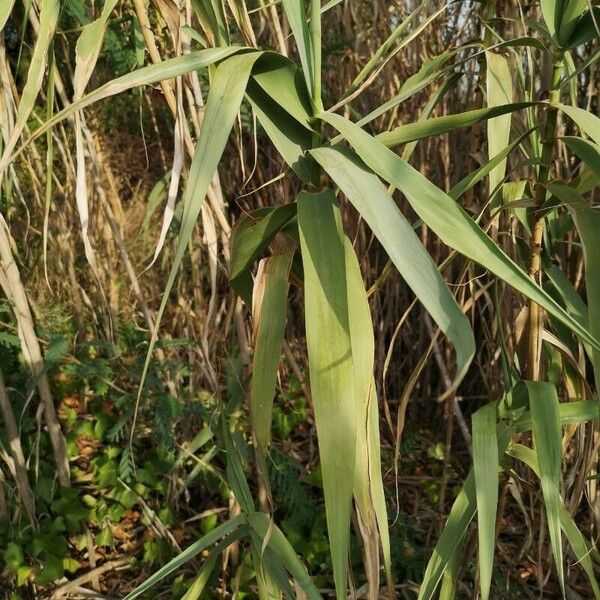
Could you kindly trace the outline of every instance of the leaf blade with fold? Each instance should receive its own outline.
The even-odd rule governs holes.
[[[311,153],[337,184],[365,220],[388,254],[397,269],[439,326],[452,342],[457,354],[457,373],[452,387],[455,388],[466,373],[475,351],[475,341],[468,319],[461,310],[427,251],[378,178],[359,160],[346,151],[334,147],[314,149]]]
[[[255,286],[262,288],[261,301],[253,301],[253,307],[255,338],[255,349],[253,359],[251,397],[251,421],[259,452],[264,458],[270,440],[273,400],[275,391],[278,367],[282,349],[286,319],[289,282],[288,278],[292,260],[293,251],[264,259],[264,268],[260,269]]]
[[[442,241],[462,254],[480,264],[537,303],[580,336],[582,340],[586,341],[600,350],[600,341],[589,333],[550,296],[541,288],[495,244],[465,211],[450,197],[379,141],[346,119],[338,115],[324,112],[318,116],[336,128],[349,141],[363,161],[376,173],[403,192],[413,208],[422,219]]]
[[[496,403],[490,403],[479,409],[472,417],[473,439],[473,469],[475,481],[478,522],[479,556],[480,588],[482,600],[488,600],[490,593],[494,558],[495,540],[495,528],[498,498],[498,473],[499,463],[498,446],[496,436]]]
[[[312,135],[310,131],[294,119],[290,119],[287,112],[255,82],[251,81],[247,90],[247,96],[258,119],[268,136],[279,153],[292,170],[305,182],[311,181],[315,175],[314,165],[310,159],[306,157],[305,152],[312,146]]]
[[[295,202],[277,207],[257,209],[246,214],[236,223],[231,236],[231,257],[229,279],[230,285],[247,304],[251,306],[252,281],[250,270],[252,265],[266,249],[278,233],[283,228],[295,218],[297,210]]]
[[[370,588],[379,588],[379,544],[381,540],[386,576],[390,586],[393,581],[388,523],[381,469],[377,397],[373,375],[375,355],[375,344],[372,321],[366,292],[357,256],[349,239],[344,235],[345,260],[346,270],[349,326],[355,387],[357,418],[354,487],[354,496],[360,520],[360,530],[363,537],[366,560],[366,573]]]
[[[344,240],[339,209],[332,191],[313,194],[302,192],[297,199],[300,237],[304,269],[306,337],[307,341],[310,378],[320,456],[329,537],[337,598],[344,599],[346,590],[351,501],[353,492],[354,460],[357,428],[352,353],[349,325]]]
[[[290,574],[300,586],[307,595],[309,600],[322,600],[322,597],[291,545],[279,528],[263,513],[255,512],[247,516],[248,523],[273,552],[279,557]]]
[[[253,65],[261,53],[257,52],[231,57],[220,64],[215,71],[211,88],[206,104],[202,127],[191,164],[183,200],[183,213],[177,246],[150,340],[136,400],[136,409],[139,403],[150,364],[152,353],[157,340],[159,327],[180,265],[190,240],[205,197],[224,150],[243,98]],[[134,435],[135,419],[130,435]]]
[[[564,583],[563,560],[560,521],[560,490],[562,455],[562,434],[558,398],[555,387],[551,384],[546,382],[526,382],[529,398],[534,433],[536,444],[536,450],[540,471],[541,484],[552,548],[560,585],[564,596]]]

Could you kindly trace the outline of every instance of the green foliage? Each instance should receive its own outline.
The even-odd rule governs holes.
[[[181,16],[169,2],[156,2],[149,14],[150,27],[163,33],[149,42],[153,65],[144,66],[143,16],[117,4],[43,0],[30,28],[26,8],[8,3],[0,10],[0,26],[21,24],[23,40],[8,45],[9,84],[0,89],[6,115],[0,159],[2,286],[11,302],[0,305],[0,361],[8,373],[9,409],[17,414],[25,461],[36,465],[17,487],[34,490],[38,521],[27,525],[16,496],[9,498],[12,519],[0,525],[4,567],[17,586],[47,585],[78,570],[89,544],[108,554],[117,552],[127,520],[155,533],[142,538],[137,561],[154,573],[126,597],[137,598],[204,551],[207,560],[192,581],[180,576],[171,589],[188,600],[208,586],[219,555],[235,542],[243,551],[229,585],[238,598],[257,590],[260,598],[291,596],[291,577],[311,600],[321,598],[315,585],[335,585],[337,599],[346,598],[349,568],[361,564],[361,546],[370,598],[379,593],[381,553],[389,586],[394,586],[392,562],[400,576],[420,578],[419,599],[456,597],[463,577],[486,598],[493,596],[500,481],[517,482],[513,465],[523,462],[538,479],[559,588],[565,597],[563,534],[595,597],[600,597],[594,571],[599,559],[569,513],[560,474],[577,426],[597,419],[600,330],[596,189],[600,177],[599,121],[577,96],[594,73],[600,8],[584,1],[540,0],[513,15],[511,6],[485,2],[472,19],[460,2],[431,11],[425,2],[403,19],[395,6],[378,22],[379,3],[353,3],[349,23],[384,27],[386,41],[343,65],[358,72],[336,98],[333,58],[348,43],[337,31],[328,41],[322,15],[341,3],[291,0],[249,7],[242,0],[193,2],[197,30],[180,30]],[[175,206],[179,173],[184,172],[183,194],[174,221],[179,228],[156,316],[142,306],[151,337],[130,325],[103,337],[91,328],[79,332],[61,310],[29,336],[45,338],[44,364],[29,355],[23,321],[25,289],[12,272],[13,252],[5,222],[17,217],[14,196],[39,200],[42,171],[33,143],[46,133],[44,259],[53,187],[77,167],[76,193],[86,257],[101,288],[90,240],[82,112],[94,105],[105,133],[137,121],[142,86],[161,85],[178,127],[168,210]],[[473,466],[460,485],[449,455],[451,436],[422,443],[432,478],[423,478],[418,485],[429,513],[454,491],[449,517],[426,564],[419,546],[427,544],[401,517],[389,532],[381,454],[392,460],[380,437],[375,334],[359,246],[363,228],[351,231],[359,217],[445,337],[421,357],[398,405],[397,436],[406,415],[402,412],[431,350],[435,350],[445,387],[439,399],[451,402],[467,446],[472,446],[455,393],[467,386],[472,364],[488,370],[474,328],[485,335],[488,355],[502,358],[502,382],[489,375],[500,402],[473,406]],[[234,132],[243,169],[245,142],[254,132],[254,115],[260,123],[261,150],[268,139],[286,167],[259,205],[239,219],[223,257],[208,253],[208,266],[197,267],[194,248],[198,218],[203,220],[206,243],[228,244],[227,197],[244,185],[219,185],[217,171]],[[194,367],[178,348],[193,343],[183,339],[159,340],[160,326],[176,290],[183,312],[197,310],[204,288],[187,301],[188,280],[177,272],[192,256],[192,284],[209,275],[209,311],[200,328],[235,323],[240,351],[229,348],[212,362],[207,330],[200,344],[212,390],[194,391]],[[274,402],[290,281],[301,291],[311,406],[291,376]],[[418,143],[426,157],[438,135],[458,149],[463,129],[474,133],[487,121],[487,152],[445,166],[437,184],[427,169],[410,164]],[[170,533],[183,519],[173,500],[198,494],[237,504],[240,514],[222,522],[211,513],[183,533],[197,538],[176,554]],[[426,29],[455,8],[453,26],[484,22],[484,38],[447,49],[457,32]],[[53,422],[51,400],[44,398],[48,431],[40,426],[29,403],[47,374],[58,402],[59,425]],[[395,74],[380,86],[377,81],[389,63],[406,70],[401,54],[416,40],[426,61],[415,75]],[[253,312],[252,357],[236,297],[220,304],[219,275],[227,269],[232,289]],[[64,432],[74,487],[56,486],[52,454]],[[293,454],[298,437],[314,427],[319,450],[308,473]],[[61,127],[74,116],[77,158],[64,158],[63,172],[52,173],[55,140],[66,157],[71,140]],[[280,52],[259,49],[252,22],[273,18],[273,34]],[[451,94],[468,90],[477,103],[438,115],[432,111]],[[419,98],[428,94],[418,117],[398,125],[399,105]],[[56,52],[60,41],[88,57],[90,72],[72,74],[70,50]],[[462,563],[476,514],[479,564]],[[202,49],[180,53],[178,34],[189,34]],[[16,448],[8,417],[0,432],[2,447]],[[440,344],[450,342],[456,364],[444,369]],[[166,183],[147,209],[143,233],[166,190]],[[124,255],[122,232],[104,208],[118,248]],[[21,186],[22,155],[33,161],[32,174]],[[71,272],[87,268],[83,259],[70,258]],[[531,447],[523,445],[515,436],[533,431]],[[68,97],[56,113],[55,92]],[[140,118],[143,130],[155,127],[154,119]],[[375,109],[364,97],[368,91],[379,101]],[[435,33],[439,54],[428,56]],[[93,91],[82,96],[94,69]],[[560,102],[568,86],[572,106]],[[419,392],[432,397],[431,381]],[[515,340],[505,339],[515,320]],[[353,509],[361,527],[351,529]],[[284,200],[272,206],[270,191]],[[390,320],[401,318],[394,304]],[[103,7],[101,27],[93,28]],[[254,271],[261,258],[266,271]],[[192,162],[185,168],[184,147]]]
[[[65,575],[79,571],[87,547],[86,530],[91,533],[93,546],[111,553],[122,542],[113,536],[113,530],[123,530],[143,510],[140,502],[155,507],[158,518],[168,527],[175,527],[181,516],[163,507],[169,496],[169,481],[176,463],[177,423],[185,414],[201,425],[203,417],[210,417],[210,410],[183,409],[181,402],[164,392],[164,370],[178,366],[171,360],[167,365],[154,360],[150,373],[148,393],[143,408],[152,414],[150,437],[136,438],[135,448],[136,466],[128,442],[133,406],[133,392],[123,394],[121,385],[131,386],[143,365],[143,358],[136,349],[147,339],[144,333],[125,327],[118,341],[119,355],[115,356],[112,346],[99,341],[84,343],[73,348],[65,337],[49,332],[47,357],[55,393],[61,400],[60,410],[72,464],[72,475],[76,484],[73,488],[61,488],[56,483],[47,434],[43,432],[39,440],[39,475],[33,483],[39,517],[39,531],[19,525],[0,524],[0,547],[4,548],[2,560],[7,571],[14,575],[17,587],[33,582],[39,585],[51,584]],[[144,542],[141,559],[146,564],[161,564],[172,555],[173,550],[169,543],[160,538]],[[36,423],[25,414],[22,423],[22,439],[28,442],[24,451],[31,452],[36,441]],[[29,379],[22,370],[15,370],[10,378],[11,387]],[[7,348],[17,361],[16,347]],[[123,364],[128,364],[131,370],[123,371]],[[0,440],[6,433],[0,427]],[[19,406],[23,400],[15,394]]]

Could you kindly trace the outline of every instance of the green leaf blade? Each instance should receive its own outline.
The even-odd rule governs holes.
[[[354,403],[354,377],[349,323],[344,241],[339,210],[332,192],[328,190],[317,194],[302,193],[297,197],[298,217],[305,281],[305,315],[310,377],[321,461],[326,512],[337,597],[345,599],[347,576],[346,568],[348,556],[351,501],[353,488],[357,419]]]
[[[560,490],[562,455],[562,434],[560,418],[559,403],[555,387],[551,384],[546,382],[525,382],[527,386],[536,445],[536,450],[540,471],[541,484],[552,548],[560,585],[564,595],[565,584],[564,579],[560,519]]]
[[[435,264],[410,225],[387,192],[379,179],[360,160],[338,147],[314,149],[311,153],[337,184],[365,220],[388,254],[402,276],[442,330],[449,338],[456,350],[457,371],[452,388],[456,388],[464,376],[475,353],[475,341],[469,322],[446,285]]]
[[[261,288],[262,301],[253,304],[255,336],[256,341],[253,359],[251,398],[251,413],[252,427],[259,452],[264,456],[268,448],[272,420],[273,398],[275,393],[277,374],[282,348],[286,319],[289,282],[288,277],[294,252],[288,252],[284,254],[272,256],[264,261],[264,269],[260,269],[256,285]]]
[[[349,121],[338,115],[330,113],[321,113],[320,117],[333,126],[350,142],[361,159],[376,173],[403,192],[413,208],[421,218],[444,243],[481,265],[534,301],[566,325],[584,340],[600,350],[600,342],[585,329],[498,247],[463,209],[450,197],[379,141]]]
[[[473,466],[475,481],[478,522],[480,586],[482,600],[488,600],[490,593],[494,558],[495,540],[495,528],[498,498],[498,471],[499,465],[498,444],[496,434],[496,403],[490,403],[477,411],[472,417],[473,437]]]

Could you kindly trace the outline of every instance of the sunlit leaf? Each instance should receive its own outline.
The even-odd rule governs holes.
[[[459,307],[432,260],[413,230],[379,179],[358,158],[338,147],[316,149],[310,152],[324,168],[360,213],[381,243],[393,262],[408,284],[445,334],[449,337],[457,352],[457,371],[453,387],[457,386],[466,373],[475,351],[474,337],[468,320]]]
[[[282,347],[287,311],[288,278],[293,252],[287,253],[264,259],[262,268],[259,269],[255,285],[255,298],[252,306],[254,319],[255,346],[252,371],[251,404],[252,426],[259,451],[265,455],[270,439],[273,399],[275,392],[277,373]]]
[[[541,484],[548,525],[553,553],[560,584],[564,594],[564,582],[563,559],[560,523],[560,491],[562,452],[562,434],[558,399],[555,387],[551,383],[541,382],[526,382],[528,393],[536,445],[536,452],[539,464]]]
[[[300,236],[304,269],[306,334],[311,385],[320,455],[327,520],[337,598],[344,598],[347,578],[346,570],[349,545],[350,512],[353,486],[357,422],[357,413],[355,405],[353,361],[349,325],[345,250],[339,208],[331,190],[315,194],[301,193],[297,199]]]
[[[373,171],[404,193],[414,210],[442,241],[459,252],[483,266],[537,303],[579,335],[581,338],[600,350],[600,342],[585,329],[539,286],[488,237],[485,233],[454,200],[407,163],[377,140],[341,116],[330,113],[321,113],[320,117],[335,127],[353,146],[356,152]]]
[[[473,469],[475,481],[478,522],[479,557],[480,586],[482,600],[488,600],[490,593],[496,536],[495,528],[498,498],[498,473],[499,463],[498,446],[496,438],[496,403],[490,403],[479,409],[472,417],[473,431]]]

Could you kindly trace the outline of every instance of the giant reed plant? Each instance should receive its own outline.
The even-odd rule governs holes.
[[[252,18],[243,0],[196,0],[193,4],[200,31],[185,30],[201,47],[164,61],[151,52],[154,63],[84,94],[114,2],[107,2],[100,17],[81,32],[74,100],[25,138],[22,134],[42,84],[60,3],[44,1],[39,34],[14,124],[6,134],[0,164],[0,177],[6,177],[20,151],[65,119],[75,118],[80,179],[85,175],[82,114],[89,105],[135,87],[160,83],[178,119],[180,142],[193,154],[183,193],[181,227],[148,352],[148,365],[173,285],[242,103],[247,99],[262,127],[287,165],[285,176],[301,181],[301,192],[284,205],[252,211],[240,220],[231,235],[230,284],[252,313],[254,336],[251,418],[260,488],[269,499],[267,470],[273,399],[285,328],[289,282],[302,283],[311,392],[317,431],[336,597],[346,597],[351,514],[354,501],[364,545],[370,599],[379,596],[380,552],[391,595],[394,583],[380,458],[377,387],[374,377],[374,332],[359,259],[343,228],[342,210],[356,210],[376,237],[399,273],[451,344],[455,354],[455,376],[444,396],[451,398],[467,374],[477,348],[471,323],[414,230],[421,223],[457,254],[483,268],[525,302],[513,352],[499,339],[505,372],[503,397],[480,408],[473,416],[473,465],[456,499],[429,562],[418,594],[420,598],[453,597],[470,522],[477,518],[480,596],[489,599],[496,542],[500,472],[510,477],[516,463],[524,463],[539,479],[558,582],[565,595],[563,534],[598,599],[600,595],[596,579],[597,553],[583,536],[564,502],[560,463],[573,426],[598,419],[598,398],[587,391],[585,365],[600,373],[599,217],[590,200],[600,179],[600,119],[567,93],[571,82],[584,74],[599,54],[588,51],[598,38],[598,9],[583,1],[563,2],[545,0],[526,15],[494,15],[494,2],[487,11],[484,40],[451,49],[403,84],[400,93],[369,114],[350,120],[352,104],[374,81],[388,62],[443,14],[445,7],[426,16],[427,4],[420,5],[404,23],[394,24],[390,37],[367,61],[343,96],[323,102],[321,17],[339,2],[282,0],[281,5],[295,42],[298,64],[279,52],[253,48]],[[126,597],[135,598],[204,549],[212,549],[185,599],[198,598],[221,551],[244,537],[251,544],[261,598],[292,596],[291,577],[310,599],[321,597],[288,541],[266,511],[269,501],[257,509],[224,417],[221,432],[228,451],[228,478],[243,513],[204,536]],[[408,163],[415,142],[488,121],[488,159],[448,191],[442,190]],[[172,82],[200,69],[208,69],[211,83],[196,144],[183,124]],[[449,90],[461,93],[455,74],[466,62],[480,60],[484,106],[465,113],[429,117],[437,101]],[[375,132],[372,123],[433,83],[440,83],[418,121]],[[585,265],[585,300],[553,260],[558,246],[577,233]],[[511,258],[497,228],[504,215],[528,242]],[[487,179],[488,197],[477,216],[461,207],[462,197]],[[174,38],[180,34],[177,7],[157,2]],[[392,196],[397,189],[420,219],[412,224]],[[83,183],[77,194],[85,242],[87,206]],[[276,236],[288,238],[286,253],[266,253]],[[246,47],[232,44],[231,19],[250,45]],[[13,3],[0,7],[0,26],[5,24]],[[561,376],[548,376],[550,362],[561,365]],[[537,65],[551,65],[548,85]],[[19,281],[2,283],[14,296]],[[86,254],[94,270],[93,252],[86,241]],[[559,164],[564,155],[577,166]]]

